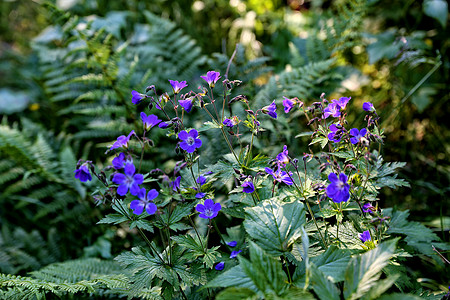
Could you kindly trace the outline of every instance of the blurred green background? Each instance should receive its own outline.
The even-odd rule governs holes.
[[[408,1],[402,0],[378,1],[226,0],[134,1],[81,0],[51,1],[10,0],[0,2],[0,220],[1,230],[0,271],[19,274],[53,262],[81,256],[111,257],[121,248],[113,246],[118,236],[121,246],[130,247],[134,238],[125,228],[118,228],[117,233],[95,224],[107,208],[95,204],[91,196],[96,184],[82,185],[72,177],[78,158],[89,159],[104,167],[112,157],[104,155],[105,147],[118,136],[130,131],[137,122],[137,113],[145,108],[131,105],[131,90],[144,91],[146,86],[154,84],[160,92],[169,89],[168,79],[187,80],[191,87],[198,86],[199,76],[213,69],[224,74],[233,50],[239,45],[228,78],[241,80],[245,83],[234,92],[248,95],[251,107],[260,108],[275,99],[281,103],[282,96],[297,97],[308,104],[318,100],[323,91],[328,99],[344,96],[352,96],[349,123],[360,127],[363,122],[360,106],[367,100],[375,104],[386,136],[383,152],[386,161],[407,161],[399,176],[410,181],[411,189],[384,190],[380,196],[381,207],[396,206],[401,209],[410,209],[412,218],[435,228],[441,237],[449,228],[449,132],[448,127],[450,84],[448,4],[442,0]],[[300,113],[287,116],[280,112],[279,122],[263,124],[268,130],[255,147],[269,155],[278,152],[287,143],[297,157],[310,150],[307,137],[295,138],[297,134],[310,130]],[[170,169],[177,159],[169,140],[160,133],[153,131],[158,148],[147,151],[145,167]],[[220,143],[207,143],[203,153],[205,157],[224,148]],[[164,166],[156,165],[157,161],[168,161]],[[236,106],[233,113],[243,115]]]

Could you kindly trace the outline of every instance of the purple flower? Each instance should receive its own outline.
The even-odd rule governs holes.
[[[373,214],[376,209],[371,203],[367,203],[365,204],[364,204],[363,208],[363,212],[370,213],[368,214]]]
[[[199,176],[196,181],[200,186],[201,186],[206,183],[207,180],[206,177],[202,176]]]
[[[206,193],[202,192],[197,193],[195,196],[197,199],[200,199],[206,196]]]
[[[235,241],[230,241],[232,242],[228,242],[227,245],[231,247],[235,247],[237,244],[237,242]]]
[[[132,95],[132,103],[136,105],[137,104],[139,104],[142,100],[142,99],[146,98],[146,95],[139,93],[138,92],[133,90],[131,93]]]
[[[262,112],[269,115],[271,117],[276,119],[277,117],[276,109],[277,109],[275,102],[275,100],[268,106],[266,106],[262,108]]]
[[[162,129],[164,129],[169,128],[172,124],[170,121],[168,122],[163,122],[159,123],[158,127]]]
[[[367,231],[369,230],[365,231],[359,235],[360,240],[364,243],[367,241],[371,240],[371,236],[369,231]]]
[[[172,187],[173,191],[177,192],[177,191],[180,187],[181,176],[178,176],[174,181],[170,182],[170,186]]]
[[[328,177],[328,178],[331,183],[327,186],[326,190],[328,197],[332,199],[333,201],[337,203],[342,202],[347,202],[350,197],[349,190],[350,186],[347,182],[347,177],[344,173],[340,173],[338,179],[338,176],[334,173],[330,173]]]
[[[133,211],[134,214],[138,215],[142,214],[144,208],[149,215],[153,215],[156,211],[157,210],[157,206],[152,202],[151,201],[156,198],[159,194],[155,189],[150,190],[146,196],[146,190],[145,188],[141,188],[138,193],[139,200],[134,200],[130,203],[130,207]]]
[[[119,185],[117,189],[117,193],[122,196],[125,196],[129,190],[131,194],[136,196],[139,191],[139,185],[143,183],[144,177],[142,174],[135,174],[135,166],[131,163],[127,163],[124,169],[125,174],[119,173],[115,174],[112,180],[113,182]]]
[[[132,135],[135,135],[135,131],[133,129],[129,134],[128,136],[123,135],[118,137],[116,142],[111,146],[109,150],[112,150],[120,147],[124,147],[126,148],[128,147],[128,143]]]
[[[372,103],[368,102],[364,102],[366,103],[363,103],[363,110],[366,111],[370,112],[374,112],[376,111]]]
[[[331,124],[329,128],[331,131],[332,132],[328,134],[328,138],[329,140],[334,142],[335,143],[339,143],[341,139],[341,135],[336,132],[342,129],[342,127],[341,125]]]
[[[284,145],[283,150],[282,152],[278,154],[276,158],[279,164],[283,166],[284,167],[288,162],[289,164],[289,160],[287,147],[288,146]]]
[[[227,118],[223,121],[223,125],[224,125],[231,128],[234,126],[233,122],[229,119]]]
[[[236,258],[239,253],[243,251],[241,250],[237,251],[232,251],[230,255],[230,258]]]
[[[221,271],[224,269],[225,262],[219,262],[215,267],[216,270]]]
[[[217,216],[222,207],[220,203],[214,203],[212,199],[206,199],[203,204],[199,204],[196,206],[196,210],[200,213],[199,217],[206,219],[211,219]]]
[[[341,109],[339,105],[335,102],[331,103],[323,110],[324,114],[323,118],[325,119],[329,117],[330,115],[334,117],[340,117],[341,113],[340,114],[340,109]]]
[[[255,190],[254,184],[250,181],[246,181],[241,185],[243,188],[243,192],[246,193],[253,193]]]
[[[198,134],[197,130],[193,129],[191,129],[188,134],[185,130],[181,131],[178,135],[178,138],[181,140],[180,145],[181,148],[189,153],[194,153],[195,149],[201,147],[202,143],[201,139],[197,138]]]
[[[174,94],[178,94],[181,90],[182,89],[187,86],[187,85],[186,81],[182,81],[180,82],[172,80],[169,80],[169,81],[172,86],[174,93]]]
[[[214,88],[216,83],[220,77],[220,73],[215,71],[208,71],[206,75],[207,76],[199,76],[207,82],[210,87],[210,88]]]
[[[239,123],[239,120],[237,116],[235,116],[230,119],[228,119],[228,118],[223,121],[223,124],[228,127],[232,128],[233,127]]]
[[[124,168],[127,163],[132,163],[133,161],[131,157],[130,156],[126,157],[124,153],[120,153],[119,156],[115,157],[112,161],[112,166],[113,164],[114,169],[118,170]]]
[[[140,113],[141,119],[146,129],[147,130],[151,129],[154,126],[158,125],[162,120],[160,120],[157,116],[152,114],[147,116],[144,112],[142,112]]]
[[[290,175],[292,175],[292,172],[289,172],[289,174],[284,171],[281,171],[281,169],[279,169],[276,171],[275,171],[270,168],[266,167],[265,170],[268,174],[272,175],[274,179],[275,180],[279,182],[283,182],[288,185],[292,185],[293,183],[291,178]]]
[[[91,181],[92,179],[92,177],[89,171],[87,164],[82,164],[79,168],[74,171],[75,175],[75,178],[79,179],[82,182]]]
[[[361,129],[360,131],[356,128],[354,128],[350,130],[350,135],[354,137],[349,138],[352,144],[357,144],[360,140],[362,138],[367,134],[367,129],[365,128]]]
[[[351,99],[351,97],[342,97],[338,100],[334,99],[333,98],[332,103],[337,103],[335,104],[339,105],[340,109],[345,109],[347,104]]]
[[[195,97],[190,97],[184,100],[179,100],[179,104],[183,107],[186,112],[189,113],[192,109]]]
[[[289,113],[292,108],[293,108],[296,103],[297,102],[293,99],[290,99],[286,97],[283,96],[284,100],[283,98],[283,104],[285,113]]]

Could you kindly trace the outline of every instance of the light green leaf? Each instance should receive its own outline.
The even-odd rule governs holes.
[[[260,247],[269,254],[275,256],[283,255],[284,252],[288,252],[290,247],[301,234],[301,226],[306,224],[306,219],[304,206],[301,202],[282,203],[274,199],[266,200],[260,203],[256,207],[246,208],[246,213],[248,217],[244,222],[244,226],[250,237],[256,241]]]
[[[119,224],[125,222],[129,220],[127,217],[120,214],[107,214],[103,219],[96,223],[99,224]]]
[[[442,27],[446,28],[447,21],[448,15],[448,4],[446,1],[442,0],[426,0],[423,4],[423,10],[426,15],[435,19],[442,25]]]
[[[365,300],[377,299],[395,283],[400,276],[400,274],[395,274],[383,280],[377,282],[362,299]]]
[[[390,259],[394,253],[398,239],[394,239],[385,242],[378,245],[376,249],[367,252],[357,257],[352,258],[347,269],[345,274],[344,297],[347,299],[357,299],[361,297],[377,284],[378,281],[381,274],[381,270],[388,264]]]

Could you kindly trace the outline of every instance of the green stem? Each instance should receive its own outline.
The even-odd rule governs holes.
[[[322,241],[326,249],[328,248],[328,246],[321,232],[316,219],[308,202],[302,191],[300,191],[300,189],[292,177],[289,172],[286,168],[283,168],[288,176],[289,176],[295,187],[300,197],[301,196],[302,197],[304,201],[313,220],[318,231]]]

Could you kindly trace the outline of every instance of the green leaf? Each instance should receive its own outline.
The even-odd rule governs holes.
[[[377,284],[383,268],[388,265],[390,259],[394,253],[398,239],[390,240],[383,243],[379,244],[377,248],[367,252],[357,257],[352,257],[345,274],[344,297],[347,299],[356,299],[361,297]]]
[[[241,265],[237,265],[226,271],[220,274],[216,277],[210,281],[208,283],[205,287],[209,288],[212,287],[236,287],[247,288],[256,291],[258,290],[252,280],[246,274],[243,269]]]
[[[131,221],[129,227],[130,229],[134,229],[132,228],[137,227],[148,231],[152,233],[154,232],[152,223],[150,221],[143,219],[136,219],[138,220]]]
[[[158,226],[162,228],[174,226],[176,224],[183,218],[191,214],[193,208],[195,204],[191,203],[193,204],[179,204],[170,212],[169,208],[167,208],[163,211],[166,213],[160,215],[160,219],[156,223]]]
[[[323,272],[327,277],[331,278],[333,282],[337,282],[342,281],[344,277],[345,271],[351,258],[351,251],[344,249],[340,249],[334,246],[329,246],[326,252],[318,256],[311,258],[311,262],[315,264],[321,272]]]
[[[417,222],[413,221],[408,221],[409,212],[408,210],[404,211],[392,211],[392,208],[383,210],[384,216],[391,216],[391,218],[387,232],[389,234],[393,233],[406,235],[405,242],[406,240],[407,244],[415,248],[420,252],[430,255],[433,253],[430,242],[439,240],[438,236],[430,229],[423,225]]]
[[[361,249],[362,244],[359,238],[359,233],[354,227],[353,223],[351,222],[345,221],[347,222],[341,223],[339,227],[335,225],[329,229],[329,234],[332,238],[339,239],[340,243],[342,243],[342,246],[348,249]],[[338,229],[339,230],[339,234],[337,234]]]
[[[198,132],[207,131],[205,130],[214,129],[220,129],[221,127],[220,125],[214,122],[208,121],[206,122],[204,122],[202,126],[198,129]]]
[[[303,137],[305,136],[309,136],[309,137],[315,132],[304,132],[302,133],[301,133],[295,136],[295,138]]]
[[[107,214],[103,219],[96,223],[99,224],[119,224],[130,220],[127,217],[120,214]]]
[[[339,300],[340,291],[339,291],[334,283],[328,279],[326,275],[320,270],[319,270],[315,264],[311,263],[309,266],[310,270],[310,283],[314,291],[321,300]]]
[[[396,293],[394,294],[384,295],[377,299],[380,300],[421,300],[424,299],[420,297],[415,295],[410,294]]]
[[[384,58],[388,59],[392,59],[399,53],[401,45],[395,42],[396,38],[394,31],[387,31],[373,37],[377,38],[377,41],[367,46],[367,52],[369,56],[369,64],[373,64],[380,60]]]
[[[173,240],[181,246],[200,253],[200,255],[204,255],[204,246],[206,241],[202,238],[200,242],[197,236],[194,237],[188,234],[187,234],[185,235],[172,236],[171,239]]]
[[[351,159],[355,158],[354,153],[353,151],[345,151],[343,152],[337,152],[327,153],[330,155],[337,156],[335,157],[343,158],[347,160],[347,159]]]
[[[378,281],[369,291],[368,293],[364,295],[363,300],[376,299],[377,299],[393,285],[397,280],[400,276],[400,274],[395,274],[383,280]]]
[[[250,277],[257,288],[265,294],[272,294],[281,295],[288,289],[287,277],[283,270],[280,262],[269,256],[256,244],[250,240],[250,261],[240,256],[238,258],[244,272]]]
[[[443,28],[446,28],[447,21],[448,15],[448,4],[446,1],[442,0],[426,0],[423,4],[423,10],[426,15],[435,19],[441,24]]]
[[[258,299],[255,292],[250,289],[246,288],[239,288],[231,287],[222,291],[217,295],[215,299],[218,300],[227,300],[246,299]]]
[[[329,141],[327,137],[321,136],[314,138],[312,142],[308,145],[314,145],[312,144],[320,143],[322,150],[327,145],[328,141]]]
[[[434,96],[437,92],[438,91],[434,88],[428,87],[422,87],[413,94],[411,98],[411,102],[417,107],[419,113],[422,113],[429,105],[432,101],[432,96]]]
[[[284,252],[288,252],[290,247],[301,234],[301,226],[306,224],[306,219],[304,205],[298,201],[289,203],[282,203],[274,199],[266,200],[258,204],[258,206],[245,209],[248,218],[244,221],[244,226],[249,236],[253,239],[269,254],[275,256],[283,255]]]

